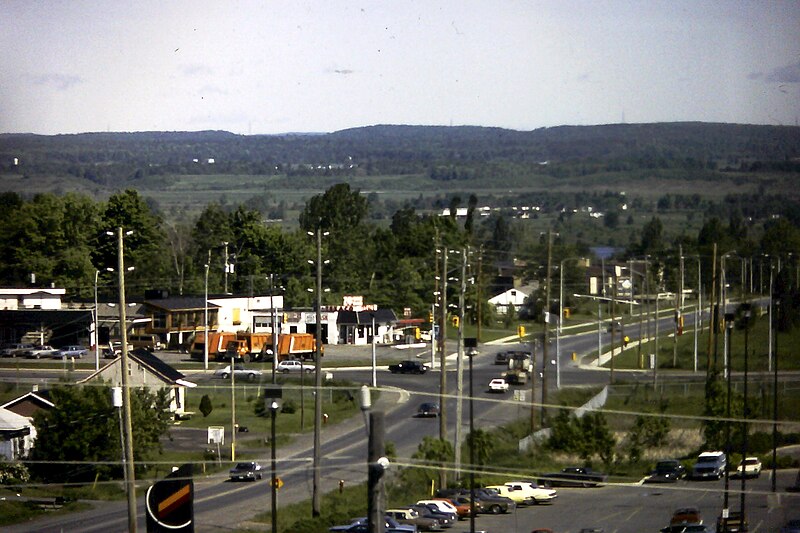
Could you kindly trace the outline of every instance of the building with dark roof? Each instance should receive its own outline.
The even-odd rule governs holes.
[[[178,415],[185,413],[185,392],[187,387],[195,387],[195,384],[186,380],[183,374],[145,349],[136,349],[128,352],[128,383],[133,388],[141,388],[145,387],[153,391],[157,391],[165,389],[169,390],[170,411]],[[79,382],[81,384],[101,381],[105,384],[118,387],[122,385],[122,357],[117,358]]]

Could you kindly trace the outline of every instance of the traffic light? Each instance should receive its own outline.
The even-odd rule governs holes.
[[[414,327],[414,336],[416,340],[419,340],[420,338],[420,328],[416,327],[415,329]]]
[[[517,329],[517,331],[519,338],[523,338],[525,335],[525,328],[523,325],[519,325]]]
[[[453,316],[451,320],[452,320],[452,323],[453,327],[458,328],[459,326],[459,317],[457,316]]]
[[[434,321],[434,316],[432,312],[429,312],[428,315],[428,321],[429,323],[433,323]]]

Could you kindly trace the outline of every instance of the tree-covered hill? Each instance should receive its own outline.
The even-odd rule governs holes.
[[[30,176],[69,176],[112,187],[134,186],[143,177],[171,174],[345,175],[423,174],[435,179],[466,179],[498,173],[498,169],[519,175],[584,176],[600,173],[646,169],[671,169],[800,172],[800,127],[693,123],[619,124],[591,126],[564,126],[525,131],[469,126],[424,126],[378,125],[313,135],[238,135],[221,131],[179,132],[95,133],[47,136],[27,134],[0,134],[0,173],[14,172]]]

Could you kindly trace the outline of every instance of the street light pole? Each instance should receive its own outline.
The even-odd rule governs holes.
[[[278,533],[277,520],[277,487],[276,464],[276,416],[278,408],[278,403],[273,399],[270,404],[271,422],[271,434],[270,438],[271,448],[271,533]]]
[[[314,429],[313,450],[312,515],[317,518],[321,513],[321,492],[320,488],[321,452],[321,422],[322,418],[321,393],[322,384],[321,363],[322,328],[321,319],[322,293],[322,254],[321,250],[323,230],[317,225],[316,234],[316,290],[317,294],[316,309],[316,335],[315,368],[315,408]],[[323,233],[328,236],[328,231]]]

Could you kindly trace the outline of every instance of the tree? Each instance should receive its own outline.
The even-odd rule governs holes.
[[[98,232],[93,262],[98,268],[115,267],[117,263],[118,245],[116,236],[117,228],[122,228],[126,233],[131,230],[132,234],[124,236],[124,247],[126,266],[132,266],[136,268],[129,276],[131,286],[135,287],[139,281],[151,283],[153,279],[159,280],[170,271],[169,262],[169,254],[165,254],[167,238],[162,228],[162,219],[153,212],[137,191],[129,189],[110,197],[101,216],[101,227],[102,231]],[[114,232],[113,236],[106,235],[107,231]]]
[[[350,184],[340,183],[331,187],[322,195],[317,195],[309,199],[299,218],[301,228],[305,231],[314,231],[318,229],[334,231],[348,230],[360,225],[367,213],[368,205],[366,198],[361,195],[359,191],[350,189]]]
[[[199,405],[199,411],[203,414],[204,418],[208,416],[213,410],[212,402],[209,396],[206,394],[202,396]]]
[[[37,413],[34,417],[37,439],[31,452],[29,468],[34,476],[49,482],[85,482],[97,479],[113,479],[122,477],[121,448],[119,433],[119,410],[112,405],[111,389],[106,386],[59,386],[51,389],[51,399],[57,408]],[[153,393],[146,389],[131,390],[131,407],[134,453],[138,469],[143,471],[145,462],[162,449],[159,440],[166,431],[170,417],[166,390]]]

